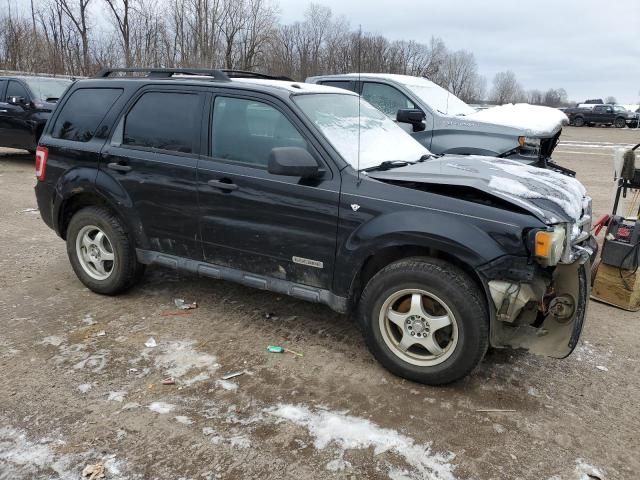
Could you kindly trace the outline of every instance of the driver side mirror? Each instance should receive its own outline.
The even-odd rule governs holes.
[[[304,178],[313,178],[318,176],[320,172],[319,166],[314,158],[306,149],[298,147],[278,147],[271,150],[268,161],[268,172],[275,175],[292,176]]]
[[[12,96],[8,97],[8,103],[14,105],[19,105],[23,106],[26,104],[26,100],[24,97],[18,96]]]
[[[424,131],[426,127],[424,123],[425,115],[423,111],[419,109],[400,109],[397,113],[396,118],[397,122],[402,123],[407,123],[412,125],[414,132]]]

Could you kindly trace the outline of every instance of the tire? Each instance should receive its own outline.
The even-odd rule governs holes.
[[[633,121],[628,124],[628,127],[633,129],[638,128],[639,121],[638,123],[637,119],[636,121]]]
[[[626,120],[623,118],[617,118],[614,124],[616,128],[624,128],[626,125]]]
[[[449,263],[435,259],[415,257],[394,262],[377,273],[367,284],[359,302],[358,318],[367,346],[375,358],[388,370],[398,376],[420,383],[431,385],[441,385],[454,382],[468,375],[483,358],[488,348],[488,314],[485,297],[477,286],[466,273]],[[407,350],[401,345],[405,342],[410,345]],[[429,345],[428,349],[417,342]]]
[[[583,127],[585,124],[584,118],[582,117],[575,117],[574,121],[574,125],[577,127]]]
[[[75,213],[70,222],[67,231],[67,253],[74,271],[82,283],[91,290],[97,293],[108,295],[114,295],[125,291],[140,279],[144,272],[145,266],[137,261],[134,243],[123,224],[116,216],[107,209],[102,207],[86,207]]]

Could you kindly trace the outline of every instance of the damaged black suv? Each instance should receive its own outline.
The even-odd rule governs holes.
[[[69,259],[79,279],[95,293],[118,294],[138,281],[147,265],[159,265],[281,293],[356,315],[372,354],[393,373],[418,382],[441,385],[466,376],[483,357],[489,346],[523,348],[560,359],[571,353],[581,333],[589,296],[590,258],[596,247],[590,234],[591,203],[579,181],[557,173],[493,157],[434,156],[387,117],[353,93],[345,90],[229,71],[127,69],[103,72],[96,78],[78,81],[64,95],[41,137],[36,156],[36,194],[42,218],[66,242]]]

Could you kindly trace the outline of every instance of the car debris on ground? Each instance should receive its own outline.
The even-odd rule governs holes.
[[[188,303],[183,299],[174,299],[174,303],[178,309],[183,310],[189,310],[198,308],[197,302]]]
[[[82,473],[82,477],[89,477],[89,480],[92,480],[101,478],[105,478],[105,468],[103,464],[100,463],[92,465],[88,465],[83,469]]]
[[[267,351],[271,353],[290,353],[297,356],[302,357],[303,357],[303,354],[280,346],[274,346],[270,345],[267,347]]]
[[[221,377],[223,381],[224,380],[228,380],[239,376],[244,375],[245,371],[240,371],[236,372],[231,372],[226,374]]]
[[[157,347],[157,343],[155,339],[152,337],[151,337],[143,344],[148,348],[153,348]]]
[[[175,380],[173,377],[169,377],[164,379],[163,379],[161,383],[164,385],[175,385]]]

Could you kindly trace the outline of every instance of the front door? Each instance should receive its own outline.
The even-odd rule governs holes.
[[[199,151],[202,113],[208,95],[197,91],[163,89],[143,91],[125,111],[118,122],[111,140],[102,150],[100,170],[120,184],[130,200],[132,209],[139,218],[152,250],[173,255],[195,259],[202,259],[202,250],[198,233],[197,178],[196,168]]]
[[[0,103],[0,146],[29,149],[35,149],[35,136],[30,121],[31,99],[28,92],[22,84],[15,80],[9,80],[4,97]],[[12,97],[18,100],[17,102],[9,102]]]
[[[214,98],[210,120],[210,138],[208,154],[201,157],[198,168],[199,194],[201,226],[205,260],[210,263],[325,289],[330,288],[334,264],[340,183],[339,172],[323,162],[319,146],[293,113],[283,103],[257,94],[253,96],[220,95]],[[267,169],[269,154],[274,147],[298,147],[307,149],[317,160],[324,172],[320,178],[308,181],[295,177],[272,175]]]

